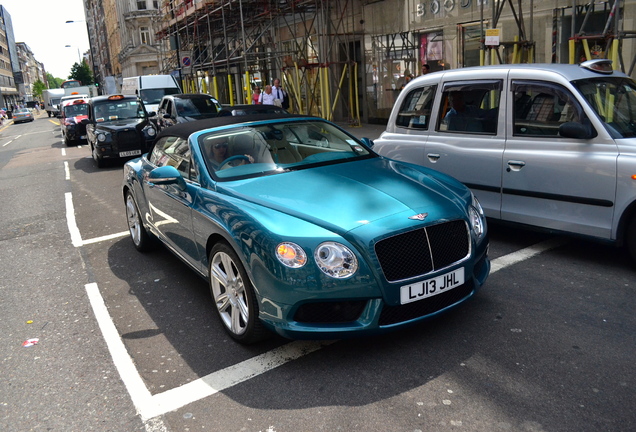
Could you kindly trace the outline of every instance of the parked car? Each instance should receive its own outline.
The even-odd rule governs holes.
[[[156,136],[156,128],[149,119],[155,112],[147,113],[142,102],[137,96],[126,95],[95,96],[89,100],[88,118],[81,121],[86,127],[87,140],[91,148],[91,153],[99,168],[103,167],[106,160],[114,160],[122,158],[128,158],[141,155],[149,150]]]
[[[231,106],[224,106],[219,113],[219,116],[227,116],[250,115],[270,114],[287,115],[290,113],[283,108],[273,105],[251,104],[238,104]]]
[[[69,146],[74,142],[80,142],[86,139],[86,124],[81,122],[83,119],[87,119],[89,106],[87,99],[72,99],[62,103],[60,122],[62,134],[65,145]]]
[[[450,309],[471,298],[487,279],[490,267],[486,223],[479,203],[463,184],[437,171],[380,157],[361,141],[324,119],[292,115],[282,117],[275,115],[221,117],[176,125],[161,131],[151,153],[124,164],[123,194],[131,238],[138,251],[148,250],[156,238],[208,281],[219,318],[232,338],[244,344],[260,340],[272,331],[289,338],[333,338],[382,332],[410,325]]]
[[[180,123],[198,120],[205,118],[216,117],[221,108],[221,104],[213,97],[205,94],[176,94],[174,95],[168,95],[163,97],[160,103],[157,111],[156,122],[159,130]]]
[[[13,122],[14,124],[26,122],[30,122],[34,121],[34,117],[31,111],[27,108],[20,108],[14,111],[13,112]]]
[[[591,60],[578,65],[548,64],[505,65],[461,69],[430,74],[415,79],[405,87],[396,101],[385,132],[376,140],[374,150],[388,157],[428,167],[453,176],[468,186],[479,197],[487,217],[551,230],[576,234],[628,246],[636,260],[636,108],[636,83],[623,73],[613,70],[609,60]]]

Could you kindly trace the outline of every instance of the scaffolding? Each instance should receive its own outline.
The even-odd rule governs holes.
[[[350,0],[191,0],[183,1],[167,0],[164,4],[164,18],[157,38],[170,40],[171,52],[163,72],[178,71],[185,91],[209,93],[223,103],[231,105],[249,103],[254,86],[262,87],[279,77],[290,98],[290,110],[299,113],[316,115],[332,120],[336,117],[355,125],[360,125],[360,70],[363,32],[356,29],[355,17],[361,13],[357,2]]]
[[[552,63],[559,62],[557,50],[559,45],[558,36],[559,32],[558,23],[559,19],[563,17],[566,9],[571,9],[571,28],[568,40],[568,63],[573,64],[596,58],[604,58],[612,60],[614,69],[632,74],[636,65],[636,55],[627,70],[622,54],[623,43],[624,39],[636,37],[636,31],[622,31],[622,15],[621,0],[608,1],[596,3],[594,1],[577,6],[577,0],[572,0],[571,6],[554,9],[553,18]],[[485,45],[484,12],[484,1],[480,8],[482,31],[482,41],[481,64],[508,63],[535,63],[535,48],[536,42],[533,37],[533,20],[534,0],[529,1],[529,25],[526,27],[522,0],[517,0],[516,6],[513,0],[505,0],[493,4],[492,11],[492,29],[496,29],[499,24],[503,9],[508,5],[516,24],[517,30],[512,40],[500,42],[498,46],[489,46]],[[589,32],[590,18],[595,14],[606,16],[603,32]],[[508,57],[502,55],[500,48],[511,53]],[[582,21],[579,27],[577,20],[580,16]]]

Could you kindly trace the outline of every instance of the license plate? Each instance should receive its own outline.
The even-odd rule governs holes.
[[[120,152],[119,155],[121,157],[125,157],[130,156],[141,155],[141,150],[132,150],[134,151],[130,151]]]
[[[464,283],[464,268],[460,268],[453,271],[424,281],[415,283],[410,285],[401,286],[401,304],[406,304],[434,296],[448,291]]]

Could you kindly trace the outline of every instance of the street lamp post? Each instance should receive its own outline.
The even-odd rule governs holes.
[[[82,65],[81,64],[82,62],[81,59],[80,50],[78,46],[77,48],[78,56],[78,64]],[[72,48],[72,46],[70,45],[65,45],[66,48]]]

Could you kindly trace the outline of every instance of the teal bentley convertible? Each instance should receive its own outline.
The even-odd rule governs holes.
[[[287,338],[329,339],[382,332],[407,326],[447,311],[472,297],[485,281],[490,271],[486,222],[479,202],[463,184],[434,170],[388,159],[373,152],[371,140],[359,140],[334,124],[316,117],[263,115],[214,118],[172,126],[161,131],[151,152],[124,165],[123,194],[131,238],[137,250],[146,251],[159,241],[208,281],[219,317],[228,333],[240,343],[250,343],[263,339],[273,331]]]

